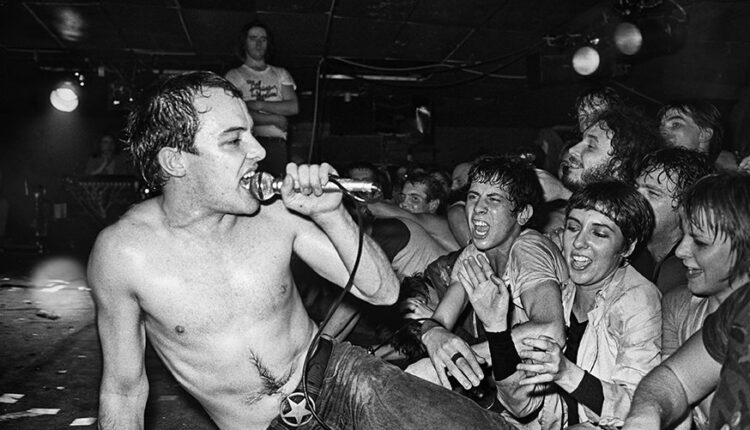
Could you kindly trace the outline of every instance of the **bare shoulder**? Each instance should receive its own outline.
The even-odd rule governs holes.
[[[542,252],[546,254],[560,254],[559,250],[552,240],[546,236],[533,229],[525,229],[512,245],[511,253],[519,253],[523,254],[528,253],[532,253],[535,251]]]
[[[148,240],[156,235],[161,220],[155,199],[151,199],[134,206],[116,222],[100,232],[96,240],[89,259],[87,276],[95,295],[100,291],[127,288],[131,285],[129,281],[146,259],[146,251]]]
[[[415,214],[417,219],[424,223],[431,224],[447,224],[447,220],[445,216],[435,214],[431,213],[419,213]]]

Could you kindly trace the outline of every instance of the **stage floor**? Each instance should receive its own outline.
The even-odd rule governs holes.
[[[39,279],[39,273],[20,273],[28,270],[10,270],[0,274],[0,384],[0,427],[7,430],[56,429],[68,428],[76,419],[97,418],[98,396],[102,360],[94,317],[94,306],[83,275],[72,268],[67,280]],[[212,429],[216,428],[194,399],[180,388],[150,347],[145,355],[150,387],[145,419],[146,429]],[[77,428],[98,428],[92,423]]]

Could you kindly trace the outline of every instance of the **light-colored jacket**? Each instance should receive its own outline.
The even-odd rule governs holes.
[[[589,421],[602,427],[622,426],[630,407],[633,393],[640,380],[661,361],[662,318],[661,307],[661,294],[654,284],[647,280],[628,264],[618,269],[607,286],[596,293],[594,309],[588,312],[588,324],[581,340],[576,364],[602,381],[604,399],[601,416],[579,403],[579,416],[582,422]],[[568,326],[576,291],[574,287],[563,289],[563,306]]]

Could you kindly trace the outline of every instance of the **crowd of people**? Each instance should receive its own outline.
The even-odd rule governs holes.
[[[750,181],[749,164],[722,150],[721,120],[716,108],[702,101],[667,103],[652,120],[608,88],[588,91],[575,102],[580,139],[544,155],[560,164],[544,165],[532,151],[482,155],[446,169],[413,165],[391,170],[360,159],[346,165],[278,163],[288,157],[280,135],[297,109],[293,80],[285,70],[265,64],[268,34],[264,25],[252,24],[243,29],[243,66],[222,77],[206,71],[174,76],[149,93],[129,117],[128,139],[137,168],[158,195],[135,206],[99,236],[88,265],[104,358],[100,403],[100,428],[141,428],[148,387],[143,358],[146,337],[184,388],[197,399],[220,428],[519,429],[606,428],[647,429],[669,428],[750,429]],[[273,151],[273,168],[285,176],[278,199],[263,204],[248,189],[248,181]],[[335,174],[378,183],[381,191],[357,196],[365,203],[352,203],[322,189]],[[321,289],[343,286],[347,298],[325,318],[311,319]],[[364,323],[385,329],[355,342],[353,334]],[[310,279],[294,278],[296,273],[310,273]],[[277,86],[262,83],[269,75]]]

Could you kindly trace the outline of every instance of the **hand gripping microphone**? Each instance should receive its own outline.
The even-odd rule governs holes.
[[[266,201],[270,199],[275,195],[281,194],[281,187],[283,183],[283,178],[275,178],[270,174],[266,172],[258,172],[242,179],[242,186],[246,188],[257,200]],[[322,187],[324,192],[342,192],[342,188],[349,192],[367,193],[380,191],[380,187],[372,182],[339,177],[331,175],[329,181]]]

